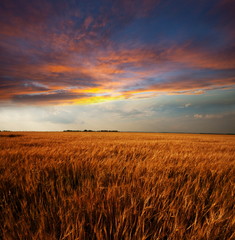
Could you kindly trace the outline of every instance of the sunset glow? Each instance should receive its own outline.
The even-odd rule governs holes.
[[[54,130],[91,128],[95,129],[106,128],[127,131],[163,131],[186,132],[225,132],[234,133],[235,109],[235,19],[234,15],[235,3],[231,0],[187,1],[140,0],[136,2],[127,0],[113,1],[82,1],[42,0],[38,1],[16,0],[2,0],[0,6],[0,129],[25,130]],[[194,118],[199,115],[222,116],[213,118]],[[54,112],[60,116],[55,120]],[[211,126],[210,121],[215,121]]]

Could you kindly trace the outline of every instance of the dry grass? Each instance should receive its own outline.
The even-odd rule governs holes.
[[[235,136],[178,134],[108,133],[13,133],[18,136],[13,137],[6,133],[0,133],[6,137],[0,137],[0,239],[25,239],[57,239],[102,240],[106,239],[121,240],[148,240],[187,239],[230,240],[235,239],[234,183],[235,169]]]

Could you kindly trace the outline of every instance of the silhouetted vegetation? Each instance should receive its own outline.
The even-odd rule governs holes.
[[[65,130],[62,132],[118,132],[118,130],[95,130],[97,131],[93,130],[89,130],[85,129],[86,130]]]

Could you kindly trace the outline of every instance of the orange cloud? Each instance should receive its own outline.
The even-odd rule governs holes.
[[[60,1],[55,5],[51,2],[45,0],[19,5],[19,10],[8,1],[3,0],[4,8],[0,9],[0,20],[4,19],[0,24],[0,56],[1,60],[0,71],[0,100],[15,100],[35,104],[35,102],[46,104],[50,102],[57,103],[84,103],[125,98],[153,97],[159,93],[170,94],[200,94],[209,89],[219,88],[224,89],[235,85],[234,74],[235,65],[234,44],[220,49],[210,48],[201,42],[195,46],[189,38],[184,43],[160,44],[146,44],[133,40],[134,44],[129,44],[124,41],[120,43],[114,41],[112,34],[124,29],[135,18],[139,19],[146,17],[161,1],[149,0],[138,0],[138,5],[131,0],[114,2],[109,12],[102,8],[94,15],[85,8],[84,12],[78,8],[74,8],[74,1]],[[223,6],[228,10],[227,3],[232,1],[223,1]],[[206,73],[195,76],[197,71]],[[120,10],[123,10],[124,14],[120,16]],[[46,95],[47,102],[42,99]]]
[[[185,47],[183,48],[177,48],[173,50],[173,51],[169,53],[169,60],[174,62],[181,63],[185,64],[186,65],[199,68],[218,69],[234,69],[235,67],[235,59],[233,55],[228,52],[211,52],[211,53],[207,51],[199,49],[194,49],[189,47]]]
[[[60,65],[47,65],[49,66],[45,66],[44,65],[43,70],[54,73],[62,73],[71,72],[77,70],[73,67]]]

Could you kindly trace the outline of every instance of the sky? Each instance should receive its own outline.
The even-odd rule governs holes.
[[[85,0],[0,0],[0,130],[41,131],[82,130],[86,129],[99,130],[103,129],[125,131],[219,133],[235,133],[235,0],[229,0]]]

